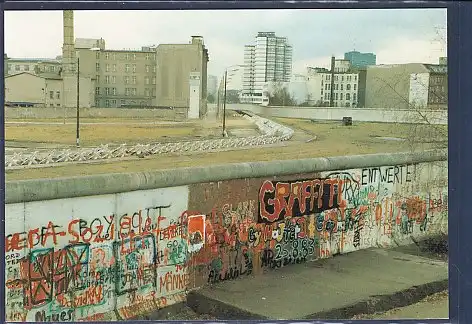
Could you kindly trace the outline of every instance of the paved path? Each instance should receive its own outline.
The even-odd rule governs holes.
[[[316,318],[331,319],[346,319],[358,314],[372,314],[394,308],[409,305],[431,294],[447,289],[447,263],[393,250],[369,249],[338,256],[331,258],[288,267],[266,273],[262,276],[251,276],[237,280],[228,281],[210,286],[189,294],[189,305],[199,313],[206,313],[221,319],[312,319]]]

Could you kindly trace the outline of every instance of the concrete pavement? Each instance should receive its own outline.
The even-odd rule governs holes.
[[[198,313],[210,315],[220,319],[347,319],[359,314],[372,314],[412,304],[431,294],[445,290],[448,286],[448,270],[446,262],[432,259],[396,250],[368,249],[313,262],[288,267],[268,272],[262,276],[252,276],[237,280],[227,281],[192,292],[188,296],[188,305]]]

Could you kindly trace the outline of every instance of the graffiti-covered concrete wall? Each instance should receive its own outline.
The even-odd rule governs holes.
[[[376,155],[244,164],[154,172],[142,174],[106,175],[67,179],[6,182],[6,306],[7,321],[81,321],[130,319],[185,300],[187,291],[209,284],[259,274],[290,265],[375,246],[395,246],[438,233],[447,233],[447,165],[445,153]]]

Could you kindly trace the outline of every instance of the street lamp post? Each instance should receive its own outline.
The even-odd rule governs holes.
[[[76,110],[77,108],[76,115],[76,146],[80,148],[80,114],[79,110],[80,100],[80,79],[79,75],[80,69],[80,62],[79,53],[77,52],[77,101],[77,105]]]
[[[223,137],[227,136],[226,135],[226,99],[227,81],[227,69],[225,70],[224,81],[224,89],[223,106]]]

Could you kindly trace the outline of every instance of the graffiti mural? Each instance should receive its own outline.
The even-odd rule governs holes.
[[[192,288],[234,280],[318,259],[372,247],[388,247],[408,239],[447,232],[448,195],[443,179],[425,178],[427,164],[398,165],[279,177],[268,179],[240,179],[118,194],[6,205],[7,231],[5,239],[6,321],[98,321],[130,319],[185,300],[187,292]]]

